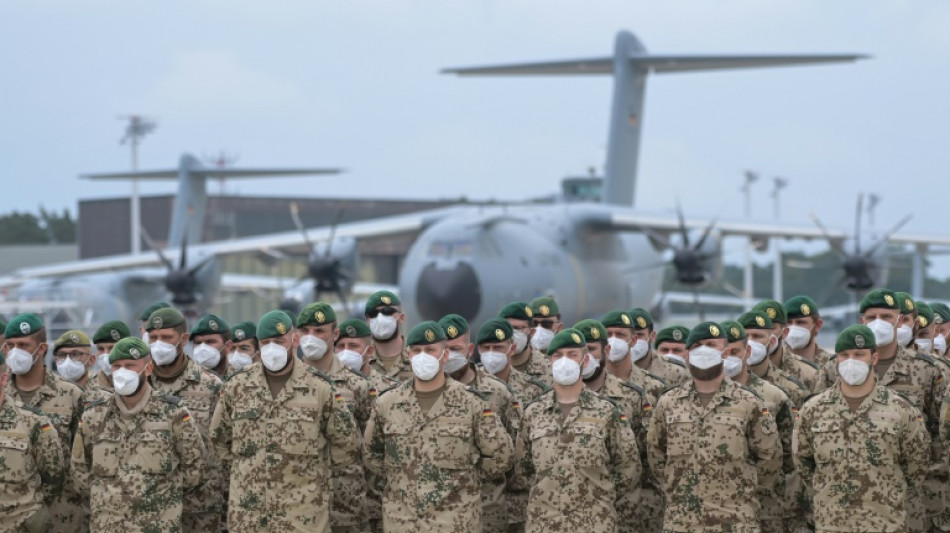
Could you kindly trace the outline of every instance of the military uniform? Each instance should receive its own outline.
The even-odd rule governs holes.
[[[45,531],[50,519],[47,507],[62,490],[66,475],[66,464],[57,432],[50,420],[37,409],[17,404],[11,399],[2,399],[0,405],[0,531],[18,532],[32,530],[24,525],[28,523],[37,530]]]
[[[551,389],[542,382],[512,367],[507,382],[523,406],[530,402],[535,400],[549,390]],[[483,368],[479,367],[480,371],[485,372]]]
[[[646,371],[672,385],[678,385],[686,382],[691,379],[689,372],[685,365],[679,362],[666,359],[654,352],[651,354],[652,359],[650,364]]]
[[[805,359],[793,353],[789,347],[784,342],[780,344],[781,356],[779,363],[775,366],[779,369],[800,381],[810,390],[814,390],[817,382],[820,366],[816,363]]]
[[[535,380],[541,383],[548,389],[553,388],[553,379],[551,376],[551,369],[550,362],[546,354],[532,346],[526,348],[532,352],[526,364],[516,367],[512,365],[517,370],[526,374]]]
[[[408,347],[404,346],[401,353],[395,358],[391,367],[387,370],[378,353],[378,344],[374,339],[374,346],[377,351],[377,355],[370,360],[370,365],[374,373],[378,373],[384,376],[392,378],[400,382],[414,379],[408,357]]]
[[[190,413],[177,398],[149,390],[139,404],[130,410],[118,396],[91,406],[83,415],[82,424],[74,442],[71,458],[74,482],[90,500],[90,530],[97,533],[162,532],[176,533],[182,531],[182,500],[191,499],[206,469],[203,463],[208,455],[200,432]]]
[[[367,488],[366,513],[370,526],[370,530],[375,533],[382,533],[382,494],[384,487],[384,479],[364,467]],[[399,385],[399,381],[376,372],[374,372],[371,367],[369,376],[370,384],[370,394],[373,406],[378,397],[386,391]],[[361,435],[365,430],[365,426],[361,430]]]
[[[811,394],[811,390],[802,382],[777,368],[772,362],[767,360],[767,368],[765,374],[760,378],[779,388],[788,396],[794,407],[800,407]],[[754,373],[750,369],[750,374]]]
[[[800,411],[796,422],[793,448],[796,461],[804,479],[814,490],[814,518],[817,532],[863,531],[890,532],[906,531],[906,504],[910,489],[922,484],[929,462],[929,439],[918,411],[892,391],[878,384],[855,411],[851,410],[837,386],[825,391],[809,400]]]
[[[577,532],[612,533],[618,531],[617,503],[624,495],[632,493],[642,473],[636,438],[629,422],[615,404],[585,389],[566,416],[562,416],[555,391],[549,392],[526,408],[518,440],[515,478],[518,484],[531,487],[527,513],[526,532]]]
[[[751,496],[776,485],[781,469],[781,447],[775,421],[765,404],[754,394],[734,382],[724,379],[714,397],[704,407],[693,382],[672,389],[662,396],[655,407],[648,435],[650,466],[665,494],[664,532],[720,532],[747,533],[758,532],[759,501]]]
[[[412,379],[379,396],[365,434],[364,451],[366,466],[386,480],[383,498],[383,524],[386,532],[460,532],[481,533],[481,482],[502,478],[512,465],[514,448],[499,419],[484,400],[458,382],[447,378],[445,387],[435,404],[426,414],[420,408]]]

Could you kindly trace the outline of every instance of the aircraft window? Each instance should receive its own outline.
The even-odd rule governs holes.
[[[433,242],[428,253],[432,257],[447,258],[471,256],[472,252],[472,242],[467,240],[460,241],[441,241]]]

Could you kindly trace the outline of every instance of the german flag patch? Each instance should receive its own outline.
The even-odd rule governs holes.
[[[494,410],[490,409],[484,409],[482,412],[482,416],[485,417],[491,417],[495,416]]]
[[[652,406],[650,403],[644,403],[642,407],[642,411],[647,412],[651,411],[653,407]]]
[[[625,422],[628,420],[627,416],[623,413],[621,413],[620,416],[620,420],[624,422]]]
[[[518,403],[517,401],[512,403],[512,407],[515,409],[521,409],[521,405],[519,401]]]
[[[52,430],[52,425],[48,423],[41,425],[41,431],[43,432],[47,432],[51,430]]]
[[[343,396],[341,394],[337,393],[335,396],[335,399],[340,402],[343,402],[344,400]]]
[[[191,415],[187,413],[182,416],[182,422],[186,422],[190,420],[191,420]]]
[[[761,411],[762,416],[763,415],[767,415],[771,413],[767,407],[763,407]]]
[[[370,388],[368,394],[370,395],[368,396],[374,397],[378,396],[378,392],[376,388]]]

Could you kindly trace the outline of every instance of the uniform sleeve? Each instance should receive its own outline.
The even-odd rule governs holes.
[[[795,421],[792,442],[792,453],[795,464],[801,475],[803,482],[806,487],[812,487],[814,473],[816,468],[812,436],[810,431],[811,411],[810,409],[803,408],[800,412]]]
[[[351,413],[342,397],[336,394],[335,390],[330,386],[329,399],[325,404],[323,411],[323,425],[326,438],[329,444],[330,466],[334,467],[358,463],[361,457],[360,442],[357,428]]]
[[[486,402],[478,401],[479,408],[473,413],[476,444],[481,456],[479,467],[483,475],[483,479],[497,479],[503,476],[512,466],[514,458],[514,451],[511,438],[505,430],[499,417]]]
[[[926,475],[931,462],[930,451],[930,436],[925,426],[922,416],[917,409],[912,406],[908,405],[909,414],[906,416],[904,437],[901,443],[900,464],[907,483],[909,487],[920,487]]]
[[[792,449],[792,437],[794,429],[794,421],[791,406],[791,401],[786,397],[783,401],[778,404],[777,410],[774,414],[776,424],[779,434],[782,451],[782,470],[785,474],[793,472],[795,468]]]
[[[643,472],[637,438],[630,423],[619,410],[614,409],[609,422],[608,447],[610,454],[610,462],[618,498],[631,492],[638,486]]]
[[[653,477],[654,484],[661,489],[665,489],[665,472],[667,460],[666,454],[667,444],[667,435],[665,421],[666,402],[662,401],[658,401],[656,406],[652,413],[646,439],[647,445],[647,455],[649,467],[648,471]]]
[[[92,411],[87,411],[83,413],[73,444],[70,457],[70,475],[73,487],[87,499],[89,495],[89,480],[91,468],[92,456],[92,439],[93,435],[89,433],[89,427]]]
[[[55,428],[44,416],[40,422],[34,425],[31,436],[31,445],[34,461],[41,480],[41,490],[44,502],[48,505],[63,489],[66,481],[67,467],[63,453],[62,444]]]
[[[225,461],[233,461],[235,458],[231,451],[232,450],[233,412],[233,400],[231,391],[231,387],[225,386],[214,410],[209,430],[209,434],[212,445],[219,458]]]
[[[782,468],[782,450],[776,423],[773,416],[762,402],[756,399],[753,406],[753,410],[747,434],[749,453],[758,471],[758,483],[761,488],[772,490],[778,482]]]
[[[368,380],[361,380],[354,391],[356,397],[355,406],[355,421],[359,428],[364,428],[371,414],[372,408],[372,399],[369,393],[370,388],[370,384]],[[359,436],[359,429],[357,429],[357,433]]]
[[[925,405],[926,413],[927,430],[934,441],[934,445],[939,445],[940,431],[940,418],[943,399],[945,396],[945,385],[941,371],[936,365],[930,365],[928,368],[929,387]]]
[[[373,408],[364,433],[363,444],[363,450],[364,466],[369,470],[380,477],[384,477],[384,464],[385,442],[379,411],[379,403],[377,402]]]
[[[526,412],[521,421],[521,425],[516,437],[515,461],[514,472],[510,485],[514,491],[527,491],[532,486],[535,474],[530,437],[530,416]]]
[[[208,455],[205,444],[196,422],[186,408],[182,408],[175,412],[176,419],[172,422],[176,440],[176,452],[179,458],[180,464],[179,468],[182,474],[183,491],[186,495],[198,489],[205,480],[201,475],[210,469],[206,463]]]
[[[830,387],[836,379],[836,375],[833,374],[836,363],[836,361],[834,354],[819,370],[815,385],[811,393],[819,393]]]

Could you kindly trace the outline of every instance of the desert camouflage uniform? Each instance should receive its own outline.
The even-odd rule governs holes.
[[[87,381],[86,386],[82,388],[81,402],[83,409],[87,408],[90,404],[97,402],[101,400],[104,401],[109,399],[114,394],[114,390],[107,390],[100,387],[96,379],[91,379]]]
[[[804,383],[797,378],[793,377],[777,368],[771,361],[768,360],[766,373],[760,378],[774,385],[783,391],[789,398],[792,403],[793,407],[800,408],[812,392]]]
[[[757,496],[763,490],[774,490],[782,468],[782,452],[775,420],[763,402],[753,393],[729,380],[724,380],[714,397],[704,407],[692,382],[673,388],[661,397],[654,411],[648,435],[650,466],[665,494],[664,532],[717,532],[750,533],[759,531],[759,504]]]
[[[814,362],[818,365],[820,371],[824,364],[836,357],[835,353],[832,352],[825,349],[817,345]]]
[[[386,479],[383,497],[383,521],[386,532],[458,532],[481,533],[481,482],[503,478],[513,464],[513,446],[499,418],[476,392],[449,378],[440,397],[426,414],[420,408],[412,381],[407,381],[379,397],[366,430],[364,452],[367,467]]]
[[[24,401],[13,383],[13,378],[7,383],[6,396],[16,402],[20,402],[37,409],[51,421],[61,442],[63,458],[70,454],[73,439],[82,413],[82,388],[46,370],[43,384],[34,393],[29,402]],[[83,507],[82,500],[76,488],[72,486],[68,473],[64,489],[51,504],[49,509],[52,519],[51,533],[72,533],[83,529]]]
[[[780,362],[776,367],[802,382],[810,391],[814,391],[818,378],[820,367],[818,363],[807,360],[793,353],[789,347],[783,342],[779,345],[782,352]]]
[[[370,366],[373,373],[377,373],[397,380],[402,383],[407,380],[412,381],[413,375],[408,356],[408,347],[404,346],[399,356],[397,356],[391,369],[387,372],[378,355],[378,345],[374,342],[374,346],[377,351],[377,354],[370,361]]]
[[[356,426],[342,396],[335,391],[330,378],[298,361],[291,370],[291,375],[274,400],[267,383],[262,365],[253,365],[236,374],[226,383],[212,420],[211,437],[220,457],[231,462],[228,527],[232,533],[255,531],[283,532],[288,531],[329,532],[329,518],[332,469],[360,461],[359,442]]]
[[[384,479],[364,467],[367,483],[367,490],[366,509],[370,531],[374,533],[382,533],[382,494],[384,487]],[[383,375],[370,368],[369,378],[370,382],[370,395],[374,404],[379,395],[401,384],[398,380]],[[365,425],[360,428],[362,435],[365,431]]]
[[[41,525],[50,520],[47,507],[63,489],[66,473],[66,464],[56,430],[48,418],[37,409],[17,404],[11,399],[4,399],[0,407],[0,531],[9,532],[29,531],[23,524],[28,521],[38,529],[45,531]]]
[[[150,384],[158,393],[170,395],[179,398],[192,415],[205,443],[204,448],[209,455],[203,462],[208,471],[202,472],[203,485],[194,495],[184,502],[184,508],[182,518],[182,530],[186,533],[202,533],[206,531],[218,531],[221,527],[221,518],[225,485],[225,475],[224,466],[217,456],[210,441],[209,430],[211,419],[224,382],[214,373],[205,369],[186,356],[187,362],[181,373],[171,381],[163,381],[154,372],[150,378]]]
[[[656,375],[646,371],[633,364],[629,376],[616,376],[623,382],[631,383],[644,390],[647,402],[652,406],[655,406],[660,396],[670,388],[671,384],[662,378]],[[649,418],[649,412],[646,417]]]
[[[331,505],[330,520],[331,530],[337,532],[348,531],[363,532],[367,526],[366,496],[367,484],[364,468],[361,462],[354,462],[332,468],[333,498]],[[361,440],[362,434],[371,412],[374,397],[370,393],[371,385],[369,379],[362,374],[351,370],[343,365],[334,357],[328,374],[332,381],[337,393],[343,398],[344,403],[354,419],[357,439]]]
[[[612,533],[618,530],[617,502],[622,496],[633,492],[642,474],[635,434],[629,422],[618,406],[585,388],[576,403],[566,416],[562,416],[555,392],[550,392],[526,407],[517,442],[515,480],[518,486],[531,487],[527,513],[526,532],[577,532]]]
[[[516,396],[523,406],[538,398],[551,388],[533,377],[512,367],[507,382],[508,386],[513,390]]]
[[[878,385],[856,410],[852,411],[837,385],[808,400],[796,420],[793,447],[795,458],[804,480],[814,491],[814,515],[817,533],[851,531],[897,532],[907,531],[906,505],[909,490],[923,482],[929,463],[929,438],[918,410],[888,388]]]
[[[526,349],[530,350],[531,354],[526,365],[522,368],[512,368],[526,374],[538,382],[544,385],[545,390],[550,390],[553,386],[553,378],[551,372],[551,365],[549,357],[543,352],[529,345]]]
[[[85,412],[72,449],[71,462],[74,483],[90,501],[90,530],[96,533],[162,532],[175,533],[182,531],[183,499],[190,499],[203,480],[202,473],[208,471],[203,464],[208,455],[197,424],[179,399],[150,389],[139,405],[130,411],[118,397],[91,405]]]
[[[688,370],[684,364],[664,358],[655,352],[652,352],[652,359],[650,364],[646,371],[653,375],[662,379],[671,385],[675,386],[689,381],[691,377]]]

